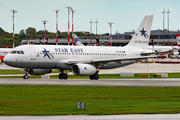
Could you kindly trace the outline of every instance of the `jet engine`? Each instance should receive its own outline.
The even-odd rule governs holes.
[[[28,74],[33,75],[43,75],[49,73],[53,72],[52,71],[52,69],[29,69],[27,70]]]
[[[88,64],[76,64],[72,66],[72,71],[75,75],[79,75],[83,76],[88,75],[93,75],[99,72],[99,71],[95,66]]]

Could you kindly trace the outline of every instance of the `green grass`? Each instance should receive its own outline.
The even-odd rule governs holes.
[[[180,113],[180,87],[118,87],[96,86],[29,86],[7,85],[0,85],[0,96],[1,94],[0,103],[0,115],[65,115],[72,114],[74,115],[79,114],[98,115],[121,114],[167,114]],[[86,110],[77,110],[77,102],[86,102]]]

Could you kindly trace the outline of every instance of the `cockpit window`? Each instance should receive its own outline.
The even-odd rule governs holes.
[[[24,51],[12,51],[11,54],[24,54]]]
[[[24,54],[23,50],[22,52],[21,50],[21,54]]]
[[[17,51],[17,54],[21,54],[20,51]]]
[[[16,51],[12,51],[11,54],[16,54]]]

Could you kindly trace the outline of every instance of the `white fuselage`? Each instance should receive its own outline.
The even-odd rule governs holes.
[[[40,69],[71,69],[71,68],[68,64],[68,62],[72,61],[76,61],[81,62],[79,61],[86,62],[90,62],[93,60],[102,60],[102,61],[107,59],[135,57],[140,56],[140,52],[142,52],[142,49],[136,48],[130,49],[132,48],[126,47],[108,47],[100,46],[96,47],[92,46],[63,46],[49,45],[43,46],[45,45],[27,45],[23,46],[20,46],[15,48],[12,52],[15,51],[22,51],[25,53],[23,54],[16,54],[18,53],[12,54],[14,53],[9,54],[4,58],[7,60],[5,60],[8,65],[16,67]],[[124,61],[124,63],[129,62],[134,64],[135,60],[131,60],[129,61]],[[107,66],[109,68],[115,68],[119,66],[117,65],[111,65],[115,67]],[[116,64],[122,65],[122,62],[117,62]],[[102,66],[101,67],[105,69],[107,67]]]

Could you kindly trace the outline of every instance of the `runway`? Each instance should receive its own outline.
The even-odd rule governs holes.
[[[68,86],[126,86],[143,87],[180,87],[180,79],[178,78],[170,78],[152,79],[101,79],[97,80],[81,79],[70,79],[66,80],[52,79],[16,79],[7,79],[1,78],[0,81],[0,85],[51,85]]]
[[[16,120],[43,120],[41,119],[46,120],[179,120],[180,116],[180,114],[164,114],[148,115],[141,115],[137,114],[139,115],[107,115],[101,116],[95,115],[97,116],[93,115],[89,116],[90,115],[76,115],[60,116],[0,116],[0,119],[5,120],[13,120],[11,119]]]

